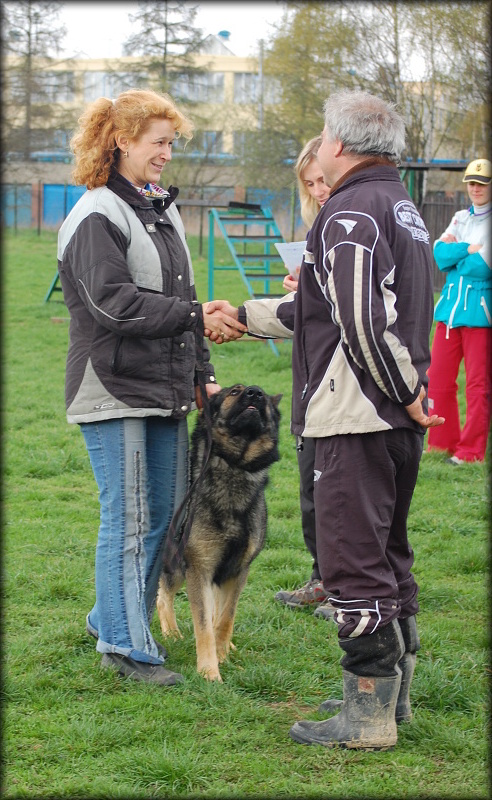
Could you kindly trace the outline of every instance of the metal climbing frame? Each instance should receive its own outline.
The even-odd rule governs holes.
[[[57,270],[51,283],[48,291],[44,299],[45,303],[49,301],[53,292],[57,291],[61,292],[63,288],[59,285],[59,274]]]
[[[214,208],[209,210],[208,267],[208,300],[214,299],[214,271],[225,271],[238,270],[251,298],[280,297],[285,293],[275,291],[279,282],[284,280],[286,274],[282,259],[274,247],[275,242],[281,243],[285,241],[276,223],[270,208],[254,204],[231,202],[225,211]],[[223,236],[233,259],[233,265],[216,265],[215,260],[215,223]],[[268,344],[277,356],[278,351],[274,341],[267,338]]]

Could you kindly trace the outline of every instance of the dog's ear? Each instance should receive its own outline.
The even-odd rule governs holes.
[[[275,408],[278,408],[279,403],[283,396],[282,394],[277,394],[279,395],[271,396],[270,397],[270,398]]]

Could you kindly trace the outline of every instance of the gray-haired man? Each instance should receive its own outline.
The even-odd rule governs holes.
[[[289,732],[297,742],[363,748],[387,748],[397,742],[396,722],[410,717],[408,692],[419,645],[415,620],[418,588],[411,571],[414,556],[407,537],[407,517],[417,478],[425,428],[442,423],[442,418],[428,417],[422,405],[427,384],[426,371],[430,363],[429,338],[433,315],[432,258],[427,228],[401,182],[397,167],[405,140],[404,121],[389,104],[367,93],[337,92],[325,102],[325,125],[318,160],[332,194],[311,228],[299,283],[294,324],[292,432],[316,439],[315,496],[318,553],[323,584],[335,609],[339,645],[343,651],[344,700],[339,714],[323,722],[297,722]]]
[[[373,749],[390,747],[398,741],[396,723],[410,718],[409,691],[418,645],[416,621],[418,588],[411,572],[413,553],[407,538],[407,516],[416,482],[425,429],[443,423],[442,418],[427,415],[425,404],[430,333],[433,315],[432,258],[428,232],[396,169],[405,143],[405,124],[393,107],[368,93],[340,91],[325,102],[325,126],[318,158],[326,182],[332,189],[309,234],[297,292],[279,300],[250,300],[238,312],[251,334],[293,336],[293,370],[292,433],[316,441],[315,480],[316,537],[321,576],[338,625],[338,641],[343,652],[344,700],[323,703],[326,710],[341,705],[341,713],[323,722],[300,721],[291,728],[290,735],[300,743]]]

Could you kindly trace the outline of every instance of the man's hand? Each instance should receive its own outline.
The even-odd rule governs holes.
[[[418,398],[414,402],[409,405],[405,406],[407,412],[411,418],[424,428],[436,427],[443,424],[445,422],[445,418],[435,415],[429,416],[425,415],[422,406],[422,402],[426,394],[425,389],[422,385]]]
[[[240,338],[247,330],[246,326],[242,325],[238,320],[238,309],[225,300],[216,300],[202,304],[205,334],[212,341],[221,344],[222,342]]]

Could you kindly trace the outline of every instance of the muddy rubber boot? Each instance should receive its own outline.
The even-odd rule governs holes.
[[[395,711],[395,720],[397,724],[411,720],[412,714],[410,703],[409,692],[415,667],[416,657],[416,653],[405,653],[398,663],[402,673],[401,684]],[[328,699],[320,704],[318,708],[318,712],[323,713],[330,713],[340,709],[343,704],[343,700],[339,699]]]
[[[290,736],[296,741],[303,744],[317,744],[327,747],[338,746],[349,749],[361,749],[378,750],[391,748],[397,743],[397,730],[395,718],[395,711],[401,680],[400,674],[390,677],[367,677],[359,676],[343,670],[344,698],[342,708],[339,714],[327,720],[319,722],[301,721],[294,724],[290,731]]]
[[[413,678],[416,662],[416,652],[420,647],[420,642],[417,630],[416,619],[415,615],[405,619],[398,619],[405,646],[405,652],[398,664],[402,672],[402,680],[395,713],[397,724],[411,720],[412,714],[410,703],[410,688]]]
[[[414,673],[416,662],[416,652],[420,647],[420,641],[418,635],[416,621],[416,616],[398,621],[403,638],[406,652],[403,655],[398,664],[402,674],[400,689],[395,711],[395,718],[397,724],[411,720],[412,714],[410,703],[410,688]],[[320,704],[318,708],[318,712],[323,713],[331,713],[339,709],[342,705],[343,701],[339,699],[328,699]]]
[[[296,741],[306,744],[319,744],[327,747],[340,746],[353,749],[384,749],[394,746],[397,740],[395,713],[401,682],[401,670],[397,665],[406,650],[399,622],[395,619],[369,634],[352,637],[339,637],[339,643],[344,653],[340,663],[343,669],[344,695],[343,701],[327,701],[323,710],[333,710],[339,706],[340,712],[335,716],[322,722],[300,721],[292,727],[290,734]]]

